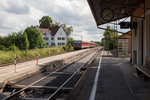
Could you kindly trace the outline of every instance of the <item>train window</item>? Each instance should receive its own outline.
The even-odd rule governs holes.
[[[81,45],[81,41],[74,41],[74,45]]]

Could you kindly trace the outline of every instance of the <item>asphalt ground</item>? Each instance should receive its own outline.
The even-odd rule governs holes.
[[[102,62],[100,66],[101,67],[100,70],[99,78],[97,86],[97,88],[95,96],[95,100],[150,100],[150,81],[146,82],[145,83],[143,77],[139,76],[137,76],[136,71],[132,64],[130,63],[129,62],[129,58],[116,58],[109,55],[109,57],[106,52],[105,52],[102,58]],[[91,65],[90,65],[77,86],[75,87],[66,99],[67,100],[89,100],[91,93],[92,87],[93,89],[93,84],[95,77],[96,72],[98,67],[99,59],[101,54],[99,54],[99,55]]]

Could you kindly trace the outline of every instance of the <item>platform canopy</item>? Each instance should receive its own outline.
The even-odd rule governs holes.
[[[92,12],[97,25],[98,26],[103,24],[108,23],[112,21],[115,21],[119,19],[125,18],[131,16],[133,12],[134,12],[136,8],[138,8],[141,3],[145,1],[143,0],[87,0],[91,9]],[[103,13],[104,9],[107,9],[107,8],[111,9],[113,13],[113,18],[111,20],[107,21],[102,18],[102,11]]]

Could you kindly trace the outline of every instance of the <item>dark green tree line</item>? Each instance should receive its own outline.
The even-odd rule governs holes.
[[[25,31],[26,33],[28,38],[29,44],[29,49],[39,48],[43,48],[47,46],[46,45],[41,33],[35,28],[33,27],[28,27],[28,29],[27,27]]]
[[[62,24],[59,22],[57,22],[53,23],[53,21],[51,17],[47,16],[43,16],[39,21],[40,27],[43,28],[47,28],[57,26],[61,26],[66,34],[68,38],[70,36],[73,31],[73,27],[71,26],[67,26],[66,24]]]

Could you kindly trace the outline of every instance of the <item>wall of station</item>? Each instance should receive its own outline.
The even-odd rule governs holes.
[[[146,64],[145,63],[145,59],[146,57],[150,57],[150,10],[145,10],[145,19],[144,18],[132,17],[131,20],[133,21],[137,21],[138,25],[137,29],[132,29],[132,32],[131,30],[132,34],[132,63],[142,65]],[[132,15],[133,16],[135,16],[144,17],[144,9],[141,7],[144,7],[144,4],[141,4],[139,8],[136,9]],[[150,0],[145,0],[145,8],[150,8],[150,5],[147,4],[150,4]]]

